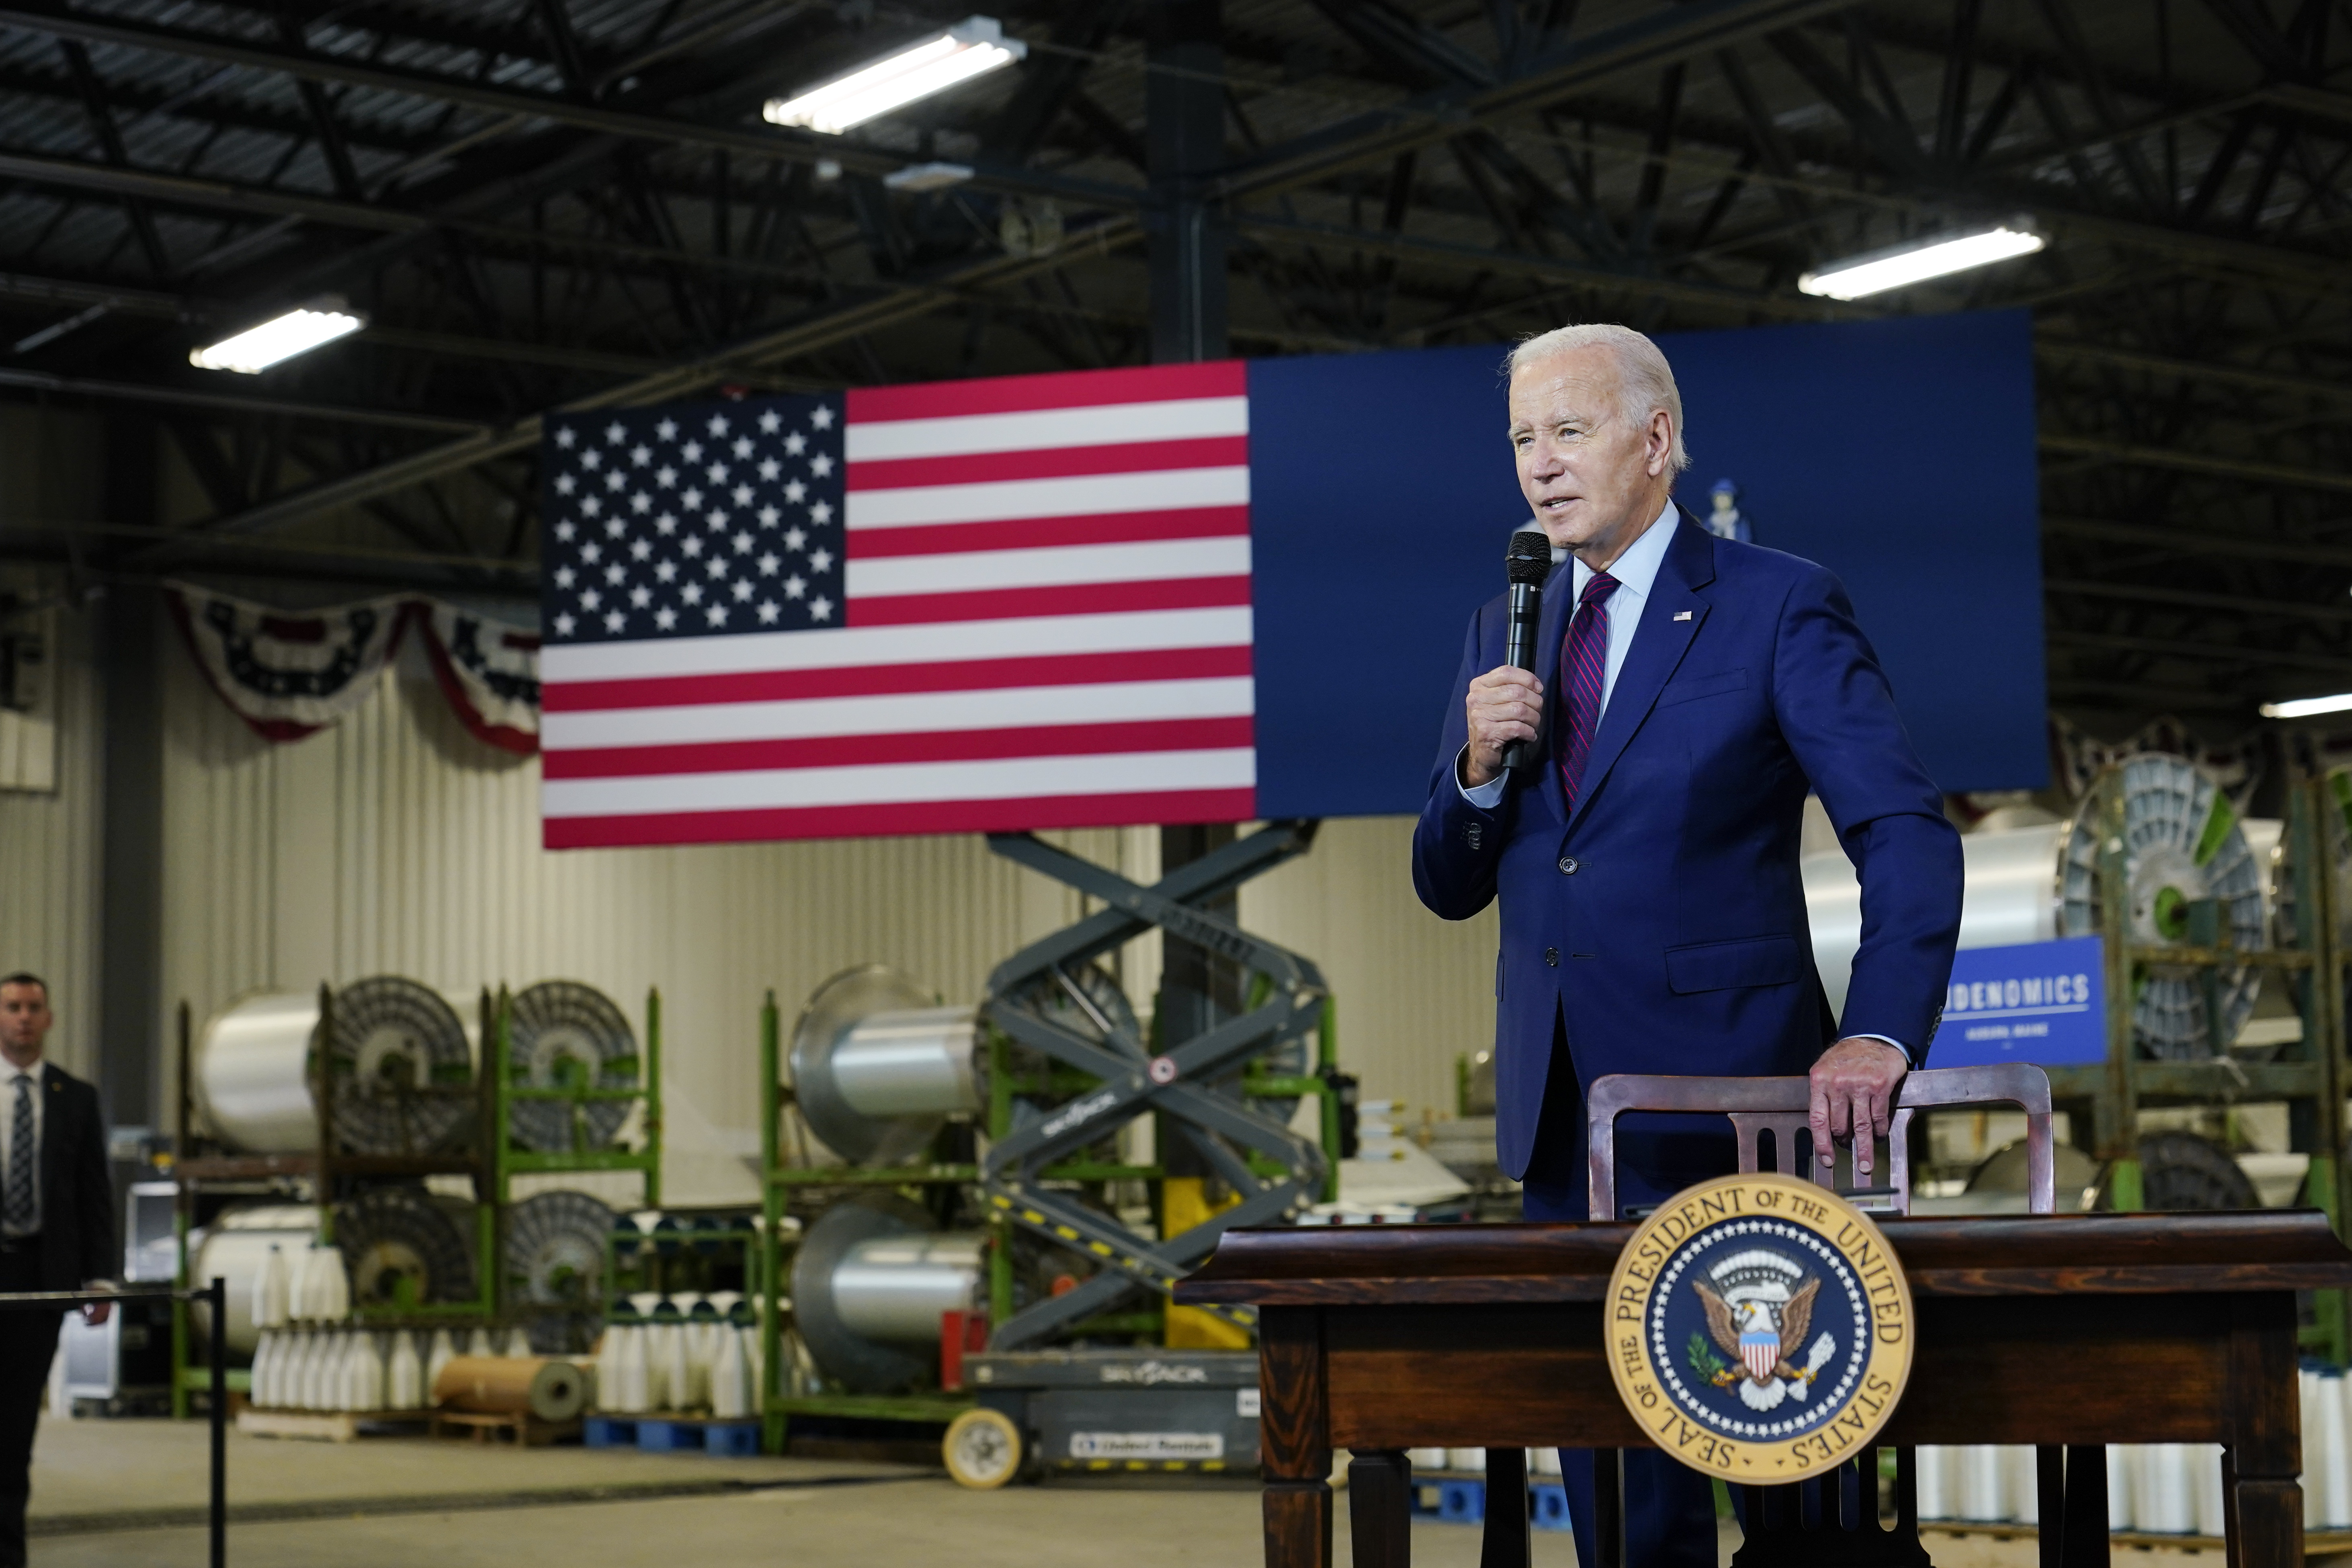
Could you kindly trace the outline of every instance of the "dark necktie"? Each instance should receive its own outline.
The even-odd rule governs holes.
[[[1560,669],[1567,707],[1555,731],[1559,738],[1559,764],[1568,809],[1572,812],[1578,800],[1580,780],[1601,711],[1609,637],[1609,616],[1605,602],[1620,583],[1603,572],[1592,574],[1581,593],[1563,644]]]
[[[38,1220],[36,1181],[36,1140],[30,1074],[20,1074],[16,1078],[4,1204],[0,1204],[0,1217],[5,1217],[5,1229],[15,1234],[28,1234],[37,1228]]]

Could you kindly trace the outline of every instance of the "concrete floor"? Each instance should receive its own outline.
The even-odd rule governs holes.
[[[1069,1479],[981,1494],[961,1489],[937,1470],[877,1464],[793,1459],[724,1459],[565,1447],[521,1452],[405,1437],[335,1445],[231,1436],[229,1558],[242,1568],[508,1568],[519,1561],[554,1562],[570,1568],[677,1568],[681,1563],[787,1561],[795,1568],[1096,1568],[1108,1560],[1123,1568],[1244,1568],[1260,1560],[1259,1510],[1254,1482],[1168,1478]],[[45,1421],[34,1467],[32,1568],[198,1568],[205,1561],[205,1431],[199,1424]],[[2032,1568],[2032,1541],[1934,1535],[1927,1543],[1938,1568]],[[1425,1523],[1412,1532],[1416,1568],[1474,1568],[1480,1542],[1475,1529]],[[2219,1554],[2118,1552],[2121,1568],[2218,1568]],[[1574,1568],[1570,1536],[1538,1533],[1535,1568]],[[1337,1563],[1350,1554],[1341,1494]],[[1720,1558],[1727,1563],[1738,1537],[1727,1524]]]

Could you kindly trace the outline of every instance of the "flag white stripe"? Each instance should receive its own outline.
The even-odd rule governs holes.
[[[1112,445],[1246,435],[1247,397],[1238,395],[991,414],[883,421],[856,420],[846,427],[845,450],[848,462],[859,462]]]
[[[1219,537],[850,560],[846,568],[846,589],[855,600],[886,595],[1234,576],[1248,577],[1251,568],[1250,540],[1245,536]]]
[[[623,779],[550,780],[543,784],[543,815],[549,818],[646,816],[836,805],[880,805],[932,801],[962,801],[1255,787],[1255,751],[1227,749],[641,776]]]
[[[604,748],[1003,729],[1176,719],[1244,717],[1254,712],[1254,680],[1246,677],[955,691],[929,691],[867,696],[547,713],[542,720],[541,746],[550,752]]]
[[[929,661],[1251,646],[1252,613],[1248,606],[1030,617],[588,644],[555,644],[541,650],[541,679],[548,687],[583,682],[914,664]]]
[[[848,491],[844,521],[849,531],[928,525],[1247,505],[1249,498],[1249,469],[1244,466],[1060,477]]]

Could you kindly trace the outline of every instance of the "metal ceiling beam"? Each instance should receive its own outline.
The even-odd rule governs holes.
[[[396,410],[343,406],[302,400],[259,397],[144,384],[51,374],[42,372],[0,367],[0,387],[110,401],[144,402],[263,416],[290,416],[340,424],[369,425],[446,434],[473,434],[488,428],[485,422]]]
[[[2134,466],[2167,468],[2217,477],[2322,489],[2352,491],[2352,472],[2327,470],[2164,447],[2156,447],[2043,431],[2036,438],[2042,451]]]
[[[2053,627],[2044,634],[2051,646],[2066,646],[2261,668],[2293,668],[2352,677],[2352,658],[2323,656],[2256,647]]]
[[[2251,715],[2259,700],[2227,692],[2053,674],[2048,683],[2053,693],[2063,690],[2115,698],[2132,708],[2184,710]]]
[[[0,5],[0,27],[279,72],[299,79],[422,97],[499,115],[520,114],[638,141],[713,149],[800,163],[835,162],[847,171],[881,175],[908,163],[907,156],[835,137],[776,127],[758,131],[703,123],[674,116],[607,108],[575,98],[491,86],[475,79],[263,45],[240,37],[20,3]],[[1088,206],[1127,210],[1142,203],[1142,189],[1075,179],[992,160],[972,161],[974,186],[1006,194],[1056,197]],[[1781,6],[1810,3],[1813,9],[1827,9],[1823,0],[1769,0]],[[1758,5],[1760,0],[1722,0],[1734,5]]]
[[[2066,594],[2152,604],[2162,604],[2267,618],[2283,617],[2318,621],[2332,625],[2352,625],[2352,607],[2307,604],[2300,602],[2082,579],[2045,578],[2042,587],[2047,594]]]
[[[2352,569],[2352,545],[2336,546],[2266,539],[2240,532],[2198,531],[2184,528],[2061,516],[2045,516],[2042,521],[2043,532],[2189,553],[2241,559],[2271,560]]]
[[[1386,160],[1445,141],[1475,126],[1538,108],[1623,72],[1652,71],[1843,9],[1855,0],[1692,0],[1565,44],[1490,87],[1461,86],[1418,94],[1396,105],[1376,109],[1267,149],[1238,165],[1216,184],[1213,194],[1230,199],[1289,190],[1366,163]]]
[[[1007,282],[1065,264],[1074,255],[1129,245],[1142,237],[1142,225],[1133,217],[1117,216],[1072,231],[1066,249],[1046,258],[1019,258],[998,255],[826,310],[562,405],[567,411],[638,405],[687,395],[753,367],[816,352],[833,344],[926,315],[974,289]],[[409,485],[531,447],[541,437],[543,416],[534,415],[496,433],[475,436],[336,479],[200,525],[210,531],[257,532],[398,490]]]
[[[2221,382],[2352,406],[2352,384],[2214,362],[2186,360],[2037,334],[2033,347],[2037,356],[2056,361],[2102,364],[2123,370],[2158,374],[2192,382]]]

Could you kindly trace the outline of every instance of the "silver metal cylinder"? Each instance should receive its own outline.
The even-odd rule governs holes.
[[[1958,946],[1963,949],[2012,945],[2051,940],[2058,935],[2059,862],[2070,827],[2063,823],[1963,835],[1961,841],[1966,878]],[[1861,933],[1862,915],[1859,884],[1853,865],[1841,849],[1805,857],[1802,870],[1815,962],[1833,1012],[1842,1011]],[[2248,847],[2261,864],[2267,865],[2284,827],[2276,819],[2243,819],[2239,825]]]
[[[315,994],[257,994],[241,997],[207,1022],[196,1045],[193,1072],[199,1099],[216,1134],[238,1149],[255,1152],[292,1152],[316,1148],[319,1138],[318,1118],[310,1090],[309,1063],[320,1016]]]
[[[976,1058],[978,1038],[975,1009],[968,1006],[874,1013],[853,1026],[832,1050],[829,1066],[840,1097],[856,1111],[873,1118],[972,1112],[982,1109]]]
[[[879,1237],[855,1244],[831,1274],[833,1305],[845,1327],[866,1338],[898,1344],[937,1344],[940,1336],[942,1312],[971,1309],[980,1279],[983,1238],[976,1233]]]

